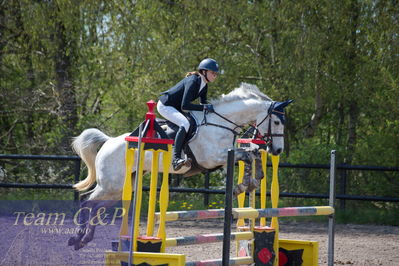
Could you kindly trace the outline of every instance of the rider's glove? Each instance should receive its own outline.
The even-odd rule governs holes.
[[[212,104],[205,104],[204,107],[204,111],[211,112],[215,112],[215,111]]]

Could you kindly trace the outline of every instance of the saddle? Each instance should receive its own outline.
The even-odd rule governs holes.
[[[186,113],[184,114],[190,123],[190,127],[187,134],[185,141],[183,145],[183,151],[191,161],[191,168],[182,176],[187,177],[209,171],[213,171],[220,168],[220,167],[213,169],[208,169],[203,167],[199,165],[195,157],[188,144],[190,142],[195,138],[199,130],[198,123],[195,117],[190,114],[192,113]],[[175,139],[176,134],[179,129],[179,126],[167,120],[157,118],[156,120],[157,122],[165,132],[169,139]]]
[[[161,126],[167,135],[169,139],[175,139],[176,134],[179,129],[179,126],[169,121],[164,119],[156,118],[157,123]],[[190,124],[190,126],[186,137],[184,146],[187,146],[187,143],[194,139],[198,131],[197,121],[196,118],[191,115],[191,113],[186,113],[185,116],[188,120]]]

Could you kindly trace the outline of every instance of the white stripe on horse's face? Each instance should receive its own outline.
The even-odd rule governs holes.
[[[273,155],[278,155],[282,153],[284,149],[284,125],[281,120],[278,116],[273,114],[272,117],[272,121],[271,125],[272,129],[271,130],[272,134],[278,134],[281,136],[273,137],[272,136],[273,141],[272,143],[272,147],[270,151]]]
[[[270,121],[270,117],[266,118],[263,123],[262,122],[258,128],[259,132],[262,136],[263,136],[269,133],[269,124],[270,126],[270,133],[273,135],[280,135],[278,136],[271,136],[272,143],[267,149],[268,152],[274,155],[278,155],[282,153],[284,149],[284,136],[283,138],[284,130],[284,125],[281,120],[277,115],[273,114],[271,116],[271,124]],[[262,121],[267,114],[266,112],[259,114],[256,121],[257,125]]]

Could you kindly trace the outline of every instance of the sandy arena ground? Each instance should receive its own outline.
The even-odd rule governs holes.
[[[391,266],[399,265],[399,227],[387,226],[353,225],[344,225],[340,224],[336,225],[335,244],[335,265],[353,265],[372,266],[376,265]],[[319,242],[319,265],[327,265],[327,255],[328,233],[327,223],[288,223],[280,222],[280,238],[285,239],[307,240]],[[218,233],[223,232],[223,227],[218,221],[208,222],[176,222],[168,224],[168,235],[179,236],[183,235],[188,236],[207,233]],[[187,254],[187,261],[216,258],[220,258],[222,253],[222,247],[221,243],[214,243],[212,244],[171,248],[170,247],[169,251],[178,253]],[[235,256],[235,245],[231,245],[231,256]]]
[[[67,241],[71,235],[66,232],[48,232],[37,226],[14,225],[15,221],[9,217],[0,217],[0,266],[39,265],[77,265],[81,266],[104,265],[104,251],[111,249],[111,240],[117,237],[119,230],[119,225],[109,226],[99,226],[96,230],[95,238],[89,245],[78,251],[74,251],[73,247],[67,246]],[[335,248],[335,265],[357,265],[372,266],[376,265],[391,266],[399,265],[399,227],[387,226],[353,225],[336,225]],[[319,265],[327,265],[327,223],[297,223],[280,221],[280,238],[289,239],[319,241]],[[223,233],[223,220],[208,220],[201,221],[167,222],[167,237],[182,236],[190,236],[202,234]],[[188,261],[222,258],[222,243],[207,244],[168,248],[166,252],[186,254]],[[231,255],[235,257],[235,242],[231,244]],[[72,222],[64,224],[64,229],[73,226]]]

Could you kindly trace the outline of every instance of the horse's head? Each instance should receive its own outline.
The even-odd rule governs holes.
[[[266,140],[267,144],[267,148],[268,152],[274,155],[278,155],[283,152],[284,146],[284,137],[285,115],[284,108],[294,100],[288,100],[283,102],[276,102],[272,101],[267,109],[267,112],[263,112],[257,115],[256,122],[257,127],[260,135]]]

